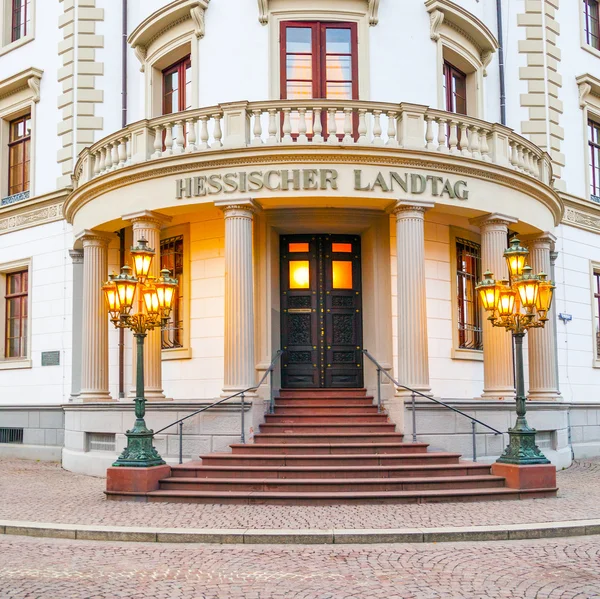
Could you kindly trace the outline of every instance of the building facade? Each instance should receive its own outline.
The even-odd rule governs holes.
[[[0,316],[0,454],[61,460],[66,469],[100,475],[122,449],[133,419],[134,351],[131,335],[110,326],[101,290],[104,280],[129,260],[129,248],[144,237],[157,252],[152,272],[168,267],[180,284],[176,307],[165,330],[148,334],[145,363],[149,426],[157,430],[216,399],[256,385],[280,349],[275,388],[365,387],[374,394],[378,373],[361,351],[366,348],[398,382],[441,400],[503,431],[513,424],[515,404],[513,354],[510,335],[487,322],[473,288],[489,268],[499,280],[508,276],[502,252],[514,234],[527,246],[533,271],[547,273],[556,285],[554,306],[547,327],[527,334],[529,422],[538,429],[539,446],[558,468],[600,451],[600,25],[598,0],[521,0],[495,3],[476,0],[144,0],[2,0],[0,66]],[[185,422],[184,458],[225,449],[240,438],[240,406],[235,401]],[[415,402],[418,440],[471,456],[471,425],[459,415],[422,397]],[[384,376],[380,386],[390,418],[409,435],[412,431],[410,392],[396,391]],[[262,420],[271,392],[269,380],[247,396],[246,434],[249,441]],[[477,430],[477,453],[490,461],[499,455],[507,439]],[[169,461],[178,460],[178,430],[172,426],[156,437],[157,450]]]

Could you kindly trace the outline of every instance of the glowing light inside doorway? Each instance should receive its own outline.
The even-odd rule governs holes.
[[[289,273],[290,279],[289,283],[290,289],[308,289],[310,285],[310,279],[309,260],[304,260],[300,261],[289,261]]]
[[[352,289],[353,285],[352,268],[352,261],[336,261],[332,261],[333,281],[333,289]]]

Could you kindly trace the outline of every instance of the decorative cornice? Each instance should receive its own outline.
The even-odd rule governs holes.
[[[30,210],[22,210],[15,214],[0,219],[0,235],[31,227],[49,223],[63,219],[63,212],[64,200],[42,207]]]
[[[565,207],[562,223],[596,233],[600,233],[600,205],[580,197],[564,193],[559,194],[564,203]]]
[[[369,21],[369,25],[376,26],[379,21],[378,12],[379,10],[380,0],[365,0],[367,7],[367,14]],[[264,25],[268,24],[270,10],[269,5],[270,0],[258,0],[258,12],[259,14],[258,19],[261,24]]]
[[[589,74],[585,74],[577,77],[576,82],[578,86],[579,98],[579,104],[582,109],[588,104],[589,95],[600,96],[600,79]]]
[[[449,0],[425,0],[425,8],[430,14],[430,38],[435,41],[439,40],[440,35],[439,31],[442,23],[455,28],[473,42],[482,54],[486,52],[494,53],[499,47],[498,41],[487,26],[479,19],[459,5]]]
[[[138,182],[171,175],[223,168],[259,165],[265,166],[286,163],[300,164],[305,163],[330,164],[334,163],[378,166],[422,168],[426,170],[435,170],[494,182],[522,192],[545,205],[552,213],[556,224],[561,222],[563,206],[557,193],[542,183],[507,167],[487,164],[485,169],[476,168],[472,161],[458,157],[433,154],[425,151],[404,149],[396,150],[384,149],[366,154],[340,153],[324,147],[307,154],[307,148],[302,148],[302,152],[296,153],[289,146],[265,147],[252,149],[252,155],[239,155],[248,149],[217,149],[195,154],[197,160],[189,161],[191,155],[165,157],[126,167],[99,176],[81,185],[68,198],[65,212],[68,222],[72,222],[76,211],[103,194]]]
[[[205,11],[208,7],[210,0],[176,0],[154,12],[137,26],[128,38],[128,42],[134,50],[136,56],[141,64],[141,70],[145,71],[145,64],[148,47],[167,31],[179,24],[188,20],[193,22],[194,30],[197,40],[205,36]]]
[[[32,95],[32,100],[37,103],[40,99],[40,81],[43,74],[42,70],[34,68],[29,68],[1,81],[0,82],[0,99],[3,99],[18,92],[29,89]]]

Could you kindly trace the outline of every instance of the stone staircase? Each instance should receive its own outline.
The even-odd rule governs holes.
[[[159,489],[146,494],[146,501],[216,503],[316,505],[386,503],[460,502],[554,496],[557,491],[549,489],[520,490],[506,487],[505,478],[492,475],[490,465],[460,460],[460,454],[429,450],[427,443],[406,443],[386,414],[380,413],[364,389],[321,389],[315,390],[282,390],[275,404],[275,413],[267,417],[253,443],[231,445],[232,453],[218,453],[201,456],[201,462],[192,462],[172,467],[172,476],[160,481]]]

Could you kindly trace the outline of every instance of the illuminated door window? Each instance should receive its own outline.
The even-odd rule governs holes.
[[[334,260],[332,263],[333,278],[332,285],[333,289],[353,289],[352,261],[338,261]]]
[[[309,243],[307,242],[305,243],[289,243],[289,252],[292,253],[302,253],[309,252]]]
[[[290,279],[289,283],[290,289],[308,289],[310,285],[310,268],[308,260],[303,260],[299,261],[289,261],[289,273]]]
[[[352,244],[350,243],[337,243],[333,242],[332,245],[332,252],[335,253],[352,253]]]

